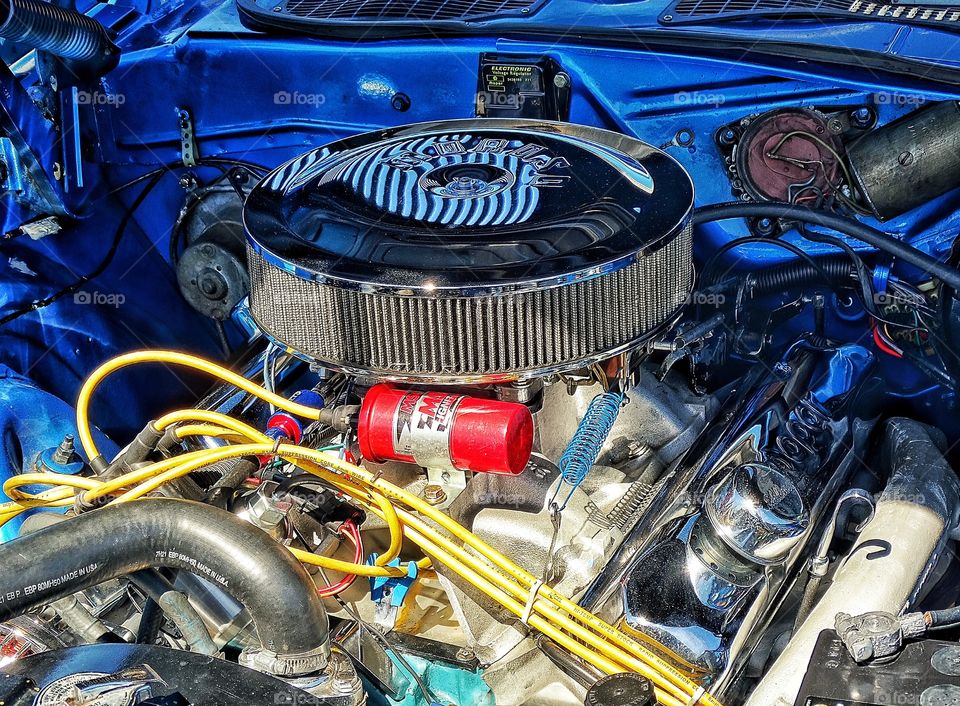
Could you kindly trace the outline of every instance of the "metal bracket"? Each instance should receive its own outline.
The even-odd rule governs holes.
[[[675,337],[672,341],[658,342],[653,345],[656,350],[664,350],[668,353],[656,375],[657,379],[663,381],[673,366],[682,360],[691,356],[696,349],[701,346],[709,339],[713,337],[724,323],[725,319],[723,314],[717,313],[705,321],[685,328],[679,326]]]
[[[417,578],[418,574],[418,565],[414,562],[407,562],[407,574],[399,577],[371,577],[371,597],[376,605],[375,616],[375,621],[391,630],[394,626],[399,612],[411,587]],[[400,559],[395,559],[387,565],[394,568],[402,566]],[[377,555],[373,553],[367,562],[373,565]]]
[[[196,167],[199,156],[199,152],[196,141],[194,127],[189,110],[177,107],[176,111],[180,133],[181,153],[181,161],[185,167]]]

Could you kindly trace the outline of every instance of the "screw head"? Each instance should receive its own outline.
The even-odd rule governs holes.
[[[404,93],[395,93],[391,99],[391,106],[399,112],[405,112],[410,109],[412,103],[410,97]]]

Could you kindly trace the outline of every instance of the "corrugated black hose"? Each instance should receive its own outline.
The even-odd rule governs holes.
[[[111,39],[105,27],[93,18],[71,9],[64,8],[54,3],[41,0],[0,0],[0,37],[62,58],[78,69],[85,69],[99,76],[113,69],[119,61],[120,51]]]

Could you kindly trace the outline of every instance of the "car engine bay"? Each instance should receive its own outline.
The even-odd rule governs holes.
[[[958,9],[896,4],[870,18],[854,6],[745,11],[720,21],[692,2],[235,0],[0,1],[0,249],[0,704],[15,706],[201,706],[309,704],[324,706],[811,706],[960,705],[960,464],[960,67],[951,59]]]

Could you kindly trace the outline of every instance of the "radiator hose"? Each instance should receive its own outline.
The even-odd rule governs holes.
[[[127,504],[112,504],[9,542],[0,548],[0,622],[73,593],[144,569],[170,568],[188,571],[222,588],[249,610],[262,647],[242,656],[244,663],[278,676],[299,676],[323,670],[329,653],[329,620],[311,578],[288,550],[260,530],[224,510],[189,501],[156,498]]]
[[[104,26],[94,19],[79,12],[42,0],[0,0],[0,37],[59,57],[69,61],[76,67],[85,69],[97,75],[102,75],[113,69],[119,61],[120,51],[111,39]]]

